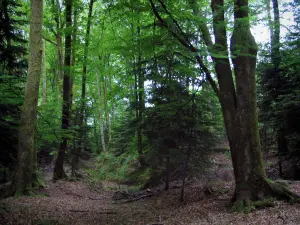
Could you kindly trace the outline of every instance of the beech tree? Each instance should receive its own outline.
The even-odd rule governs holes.
[[[193,11],[199,32],[213,61],[214,67],[212,72],[199,55],[197,47],[193,44],[184,30],[168,8],[167,4],[161,0],[155,1],[149,0],[153,11],[159,21],[161,26],[165,27],[185,48],[195,56],[201,72],[205,74],[207,80],[211,85],[219,99],[221,105],[227,136],[229,142],[235,177],[236,184],[234,197],[235,203],[238,209],[242,209],[246,206],[253,200],[258,200],[270,196],[290,198],[299,198],[285,186],[276,184],[267,179],[261,153],[258,128],[255,73],[256,65],[257,46],[254,38],[250,31],[249,12],[249,5],[248,0],[236,0],[233,2],[234,12],[234,25],[230,43],[230,51],[228,50],[227,39],[227,26],[225,20],[225,6],[223,0],[211,0],[211,8],[213,15],[213,34],[215,41],[214,43],[211,37],[209,30],[197,1],[193,0],[189,1],[190,7]],[[212,73],[216,74],[218,83],[212,78]],[[230,65],[230,57],[233,63],[233,72]]]
[[[30,45],[29,47],[30,51],[28,65],[28,72],[27,79],[24,102],[22,109],[20,123],[18,145],[18,163],[15,172],[14,183],[14,187],[17,194],[25,194],[31,191],[33,184],[33,177],[36,160],[36,153],[34,143],[37,114],[37,107],[39,92],[39,87],[41,71],[42,57],[42,28],[43,6],[43,0],[31,0],[30,29]]]

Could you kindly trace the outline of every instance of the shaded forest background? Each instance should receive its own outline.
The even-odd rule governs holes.
[[[64,1],[44,0],[40,49],[40,77],[36,87],[38,91],[36,124],[31,124],[35,136],[26,136],[27,132],[19,132],[21,111],[32,105],[23,105],[28,70],[29,40],[29,28],[30,2],[18,0],[2,0],[0,10],[0,72],[0,148],[0,181],[4,188],[17,183],[15,188],[3,190],[3,195],[31,192],[33,188],[43,184],[43,167],[52,163],[54,180],[70,177],[73,181],[83,176],[80,168],[84,167],[84,160],[95,158],[95,166],[88,171],[94,180],[111,180],[121,183],[133,184],[140,188],[151,188],[163,182],[166,190],[170,188],[170,182],[180,180],[182,185],[181,200],[187,178],[203,176],[214,164],[210,155],[222,151],[230,157],[231,153],[227,145],[227,136],[222,114],[222,88],[217,93],[213,84],[222,87],[217,66],[224,59],[229,60],[231,69],[236,66],[235,57],[229,56],[226,36],[218,47],[218,29],[226,27],[228,37],[234,36],[233,4],[221,1],[212,4],[208,1],[169,2],[159,1],[91,1],[68,0]],[[256,71],[257,101],[259,118],[258,125],[263,156],[276,152],[278,172],[271,178],[300,179],[300,109],[299,38],[300,2],[296,0],[288,4],[279,3],[275,1],[251,1],[249,10],[251,17],[247,19],[251,25],[263,22],[270,31],[270,42],[265,44],[258,43],[258,57]],[[20,170],[20,152],[26,150],[20,148],[20,140],[22,135],[33,143],[31,162],[33,170],[29,180],[18,177]],[[280,35],[280,11],[293,9],[295,24],[289,27],[286,36]],[[206,37],[214,33],[216,43],[212,48]],[[19,190],[17,179],[25,182]],[[240,79],[233,74],[233,81]],[[223,20],[219,16],[222,11],[224,16]],[[233,55],[239,53],[231,49]],[[209,79],[207,71],[212,71]]]

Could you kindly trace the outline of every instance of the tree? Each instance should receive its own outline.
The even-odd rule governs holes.
[[[28,67],[28,73],[25,94],[24,103],[22,108],[19,132],[18,147],[18,162],[15,173],[14,182],[14,187],[17,194],[25,194],[31,191],[32,187],[34,168],[36,163],[35,158],[36,153],[34,144],[35,130],[37,115],[37,107],[39,92],[39,85],[41,72],[42,54],[42,29],[43,7],[43,0],[32,0],[31,3],[30,30],[30,51]]]
[[[27,61],[24,56],[25,56],[27,51],[25,47],[27,43],[23,34],[24,32],[23,27],[25,20],[24,12],[19,4],[14,0],[4,0],[0,2],[0,85],[0,147],[1,145],[0,166],[2,169],[0,182],[7,182],[10,178],[11,173],[14,169],[15,159],[17,155],[18,129],[20,117],[20,108],[23,103],[23,99],[24,89],[22,84],[25,82],[26,77]],[[14,15],[18,15],[17,19]]]
[[[288,178],[299,179],[299,172],[300,168],[299,163],[299,147],[300,143],[299,138],[300,128],[298,125],[298,105],[296,104],[298,97],[298,93],[294,90],[299,90],[298,61],[297,55],[299,55],[298,46],[299,48],[299,34],[298,36],[299,27],[293,26],[287,36],[287,40],[283,43],[286,45],[281,45],[280,40],[280,25],[278,4],[277,0],[273,0],[274,22],[270,25],[271,35],[271,49],[266,50],[270,53],[265,56],[263,62],[259,64],[261,80],[260,82],[261,94],[260,106],[261,122],[263,123],[264,129],[271,128],[276,131],[277,137],[279,165],[279,175],[284,178]],[[295,21],[299,21],[299,10],[294,10]],[[292,6],[297,9],[297,1],[295,1]]]
[[[66,176],[63,167],[65,154],[67,150],[68,144],[68,138],[66,132],[69,128],[70,112],[70,108],[71,86],[71,60],[72,40],[71,38],[72,34],[71,30],[72,26],[72,0],[65,0],[66,12],[66,22],[65,45],[65,60],[64,65],[65,67],[63,83],[63,95],[62,118],[62,130],[65,131],[64,135],[60,144],[59,150],[54,169],[54,173],[53,176],[54,180],[63,178]]]
[[[208,27],[195,0],[189,2],[196,18],[198,17],[197,24],[203,40],[214,63],[214,72],[217,74],[218,86],[212,77],[211,72],[198,54],[198,50],[191,41],[174,16],[167,7],[164,1],[158,0],[159,4],[155,4],[153,0],[149,0],[153,11],[159,21],[161,26],[165,27],[181,44],[194,55],[201,70],[205,75],[219,99],[221,105],[227,135],[229,142],[235,177],[235,181],[236,185],[234,197],[235,203],[237,207],[243,209],[244,206],[248,206],[250,201],[261,199],[267,196],[283,196],[287,198],[299,197],[285,188],[275,188],[275,184],[267,180],[262,158],[260,147],[257,118],[255,73],[257,46],[250,30],[249,13],[249,5],[247,0],[234,0],[234,25],[230,47],[230,55],[228,51],[226,23],[224,18],[225,10],[224,0],[217,0],[211,1],[211,7],[213,15],[213,28],[215,44],[211,39]],[[234,71],[231,70],[229,57],[231,57],[234,67]],[[233,71],[236,81],[234,85]]]
[[[79,121],[80,133],[80,142],[79,147],[77,147],[72,159],[72,172],[74,176],[76,174],[76,170],[78,166],[78,162],[80,153],[84,149],[86,130],[85,132],[85,127],[84,123],[86,114],[86,80],[87,68],[88,52],[90,35],[90,31],[92,16],[94,0],[90,0],[89,7],[87,22],[85,40],[84,52],[83,61],[82,77],[81,94],[81,101]]]

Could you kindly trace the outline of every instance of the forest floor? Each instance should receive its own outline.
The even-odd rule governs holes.
[[[131,202],[126,199],[116,200],[117,193],[124,193],[119,191],[120,186],[113,182],[104,181],[97,184],[86,181],[61,181],[54,183],[49,179],[45,181],[47,185],[43,191],[46,195],[31,197],[8,198],[0,201],[0,225],[74,225],[144,225],[148,224],[179,225],[196,225],[213,224],[217,225],[240,224],[300,224],[300,204],[291,204],[281,201],[275,201],[275,207],[256,210],[248,214],[238,213],[231,212],[230,200],[233,193],[233,180],[225,178],[222,182],[216,182],[211,184],[220,187],[212,187],[211,190],[216,190],[210,195],[203,193],[203,182],[194,182],[186,186],[186,199],[184,203],[179,202],[180,188],[174,188],[168,191],[164,191],[152,192],[152,190],[148,190],[149,195],[145,192],[137,198],[133,198]],[[219,154],[214,157],[215,161],[218,165],[219,174],[230,173],[230,160],[223,154]],[[300,182],[292,182],[291,185],[295,192],[300,193]],[[125,189],[125,186],[121,186],[121,189]]]

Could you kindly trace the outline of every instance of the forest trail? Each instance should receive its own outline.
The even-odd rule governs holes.
[[[200,182],[195,182],[187,186],[186,191],[186,203],[181,203],[178,201],[180,193],[180,188],[174,188],[168,191],[160,191],[149,197],[142,198],[136,201],[128,202],[121,200],[114,200],[120,187],[116,183],[104,181],[98,184],[92,184],[86,181],[59,181],[55,183],[48,180],[46,188],[41,191],[47,196],[11,198],[0,201],[0,225],[105,225],[144,225],[149,224],[180,225],[213,224],[217,225],[240,224],[300,224],[299,204],[291,205],[284,202],[276,202],[275,207],[258,210],[248,214],[232,213],[230,206],[230,199],[232,195],[233,187],[233,180],[223,182],[213,184],[221,187],[213,187],[217,191],[211,195],[203,194],[203,184]],[[300,182],[293,182],[292,185],[295,191],[299,193],[300,187]],[[216,159],[218,164],[222,165],[221,161],[225,162],[227,157],[223,156]],[[124,185],[121,189],[125,189]]]

